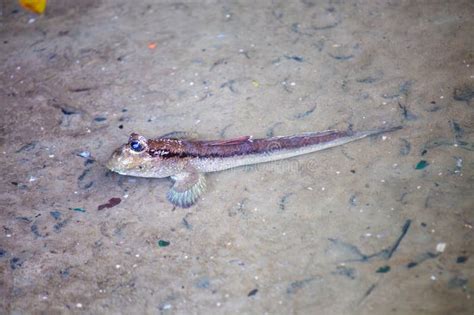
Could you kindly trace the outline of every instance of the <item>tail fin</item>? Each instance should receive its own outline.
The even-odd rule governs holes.
[[[362,131],[355,132],[354,131],[353,136],[362,138],[365,137],[369,136],[373,136],[386,133],[393,132],[397,130],[399,130],[403,128],[402,126],[392,126],[394,127],[389,127],[385,128]]]

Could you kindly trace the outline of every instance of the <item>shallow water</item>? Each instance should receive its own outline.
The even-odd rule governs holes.
[[[0,55],[1,134],[0,235],[0,313],[129,313],[412,314],[473,314],[473,283],[474,167],[473,156],[474,70],[473,7],[470,1],[446,3],[302,1],[250,4],[227,2],[173,3],[82,0],[49,3],[45,17],[35,17],[17,9],[14,3],[5,4],[2,8]],[[196,205],[187,209],[174,208],[165,198],[171,182],[165,179],[131,178],[108,172],[103,166],[112,152],[134,131],[151,138],[176,130],[197,132],[203,139],[221,139],[249,135],[256,137],[293,134],[335,128],[361,130],[402,124],[403,130],[285,161],[251,166],[207,175],[208,191]]]

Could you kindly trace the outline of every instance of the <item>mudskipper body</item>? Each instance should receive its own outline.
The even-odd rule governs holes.
[[[176,206],[183,207],[189,207],[197,201],[206,188],[205,173],[221,171],[241,166],[276,161],[314,152],[341,145],[367,137],[397,130],[402,127],[389,128],[364,131],[341,131],[333,130],[305,133],[297,135],[257,139],[247,136],[226,140],[195,140],[187,134],[182,132],[176,132],[164,135],[156,139],[148,139],[136,133],[132,133],[127,143],[115,150],[107,164],[110,170],[123,175],[154,178],[162,178],[169,177],[175,182],[167,194],[167,199]]]

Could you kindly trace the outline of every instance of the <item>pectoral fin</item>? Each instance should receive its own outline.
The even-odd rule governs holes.
[[[191,206],[196,203],[198,199],[202,194],[206,188],[205,177],[202,173],[200,173],[193,169],[191,169],[179,174],[172,176],[171,177],[174,182],[174,184],[168,192],[167,194],[167,198],[170,202],[179,207],[186,208]]]

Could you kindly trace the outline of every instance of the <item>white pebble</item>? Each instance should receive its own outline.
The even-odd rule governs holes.
[[[81,303],[77,303],[76,306],[78,308],[82,308],[83,306]]]
[[[438,243],[436,247],[436,251],[439,252],[444,252],[444,251],[446,247],[446,243]]]

